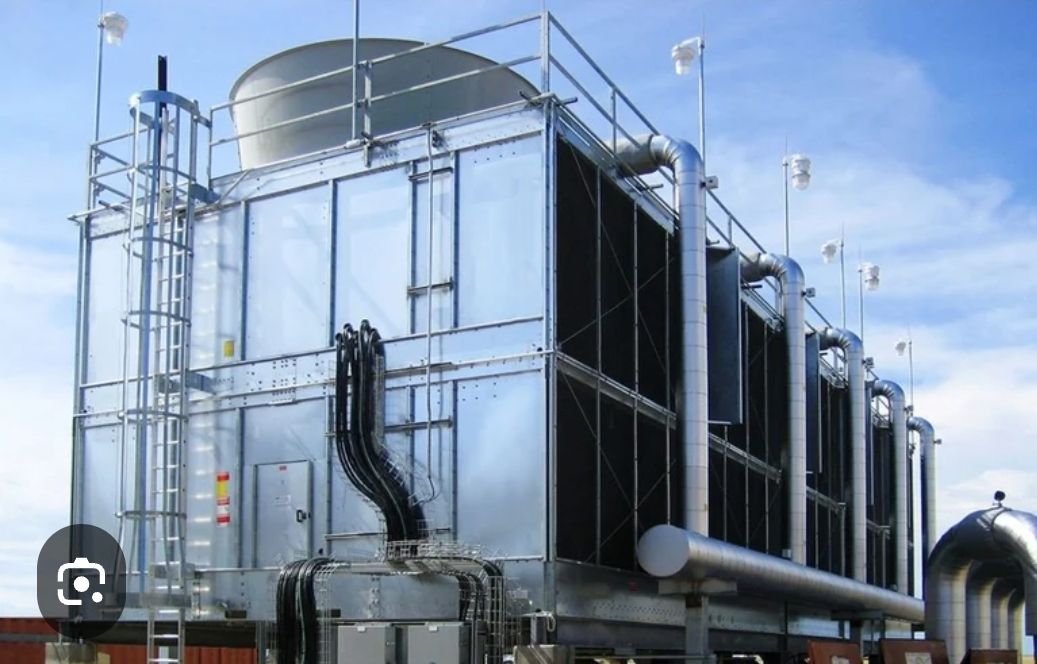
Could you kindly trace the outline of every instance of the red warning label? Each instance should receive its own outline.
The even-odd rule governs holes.
[[[231,520],[229,483],[230,479],[230,473],[225,471],[217,472],[216,479],[215,495],[216,499],[216,524],[219,526],[225,526],[229,524]]]

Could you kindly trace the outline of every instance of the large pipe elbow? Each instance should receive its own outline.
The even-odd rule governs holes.
[[[709,535],[709,509],[708,374],[706,280],[706,224],[704,174],[702,160],[695,148],[685,141],[660,135],[651,135],[620,143],[616,150],[617,157],[636,173],[643,174],[665,167],[673,171],[677,197],[681,292],[681,344],[682,352],[680,413],[684,468],[684,523],[690,530],[705,535]]]
[[[897,591],[909,593],[908,583],[910,560],[908,553],[909,509],[909,502],[908,498],[910,477],[908,455],[908,431],[905,393],[897,383],[887,380],[879,380],[874,383],[873,393],[888,398],[890,409],[890,422],[892,430],[894,447],[894,501],[895,523],[894,535],[896,558],[895,580]]]
[[[851,476],[851,563],[852,577],[859,581],[867,581],[867,478],[866,439],[866,400],[864,355],[863,344],[858,336],[847,329],[825,328],[820,334],[820,346],[822,350],[837,347],[841,349],[846,363],[850,410]]]
[[[1028,513],[1001,507],[972,512],[944,534],[936,544],[928,560],[925,587],[926,632],[929,638],[946,640],[951,661],[959,661],[966,651],[967,619],[967,582],[970,568],[975,561],[1014,561],[1020,567],[1025,593],[1025,632],[1030,635],[1037,635],[1037,517]]]
[[[1026,635],[1037,635],[1037,516],[1023,511],[1004,509],[995,516],[991,527],[995,542],[1004,550],[1011,554],[1021,568],[1025,593],[1025,609],[1024,618]]]
[[[807,550],[807,492],[806,391],[804,275],[802,269],[796,261],[786,256],[764,253],[758,253],[741,259],[741,273],[744,280],[751,283],[771,276],[780,282],[781,306],[785,329],[788,373],[788,416],[787,446],[788,460],[785,478],[788,506],[787,538],[792,561],[805,565]]]

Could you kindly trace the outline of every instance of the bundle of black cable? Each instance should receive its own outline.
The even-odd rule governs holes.
[[[295,561],[282,568],[278,579],[276,605],[276,640],[278,664],[317,664],[320,656],[320,635],[314,590],[314,576],[331,561],[327,557]]]
[[[376,379],[379,360],[385,357],[378,331],[364,319],[357,331],[348,323],[336,337],[337,349],[335,419],[336,447],[340,462],[349,481],[380,510],[386,521],[388,541],[416,540],[424,536],[422,525],[424,520],[421,507],[412,500],[401,472],[392,461],[381,441],[375,439],[377,402],[383,395],[376,393]]]

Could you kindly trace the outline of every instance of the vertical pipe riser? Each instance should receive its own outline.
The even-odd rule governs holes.
[[[890,381],[880,380],[875,383],[874,389],[876,394],[880,394],[888,398],[894,447],[894,506],[895,520],[894,529],[896,562],[895,579],[897,591],[909,593],[908,583],[910,561],[908,553],[909,508],[908,499],[910,484],[908,453],[908,432],[905,393],[899,385]]]
[[[679,238],[681,257],[681,303],[682,339],[681,426],[684,454],[684,522],[686,527],[694,532],[709,536],[709,514],[708,377],[706,279],[706,221],[704,176],[701,156],[688,142],[657,135],[638,137],[636,142],[624,141],[617,147],[617,156],[637,173],[648,173],[665,166],[673,170],[677,195]]]
[[[781,285],[782,312],[785,322],[786,347],[788,370],[788,421],[787,442],[788,462],[786,484],[788,508],[787,538],[792,562],[806,564],[807,542],[807,499],[806,406],[805,318],[804,303],[805,280],[800,266],[789,257],[769,254],[758,254],[743,260],[742,275],[746,281],[755,282],[769,276],[778,279]]]
[[[840,347],[843,352],[847,370],[847,377],[850,406],[851,485],[851,577],[859,581],[867,581],[866,511],[867,489],[866,474],[867,470],[866,447],[866,399],[863,343],[852,331],[826,328],[821,336],[821,349]]]

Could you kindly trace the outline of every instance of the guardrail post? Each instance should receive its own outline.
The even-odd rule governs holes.
[[[540,53],[541,75],[541,93],[546,93],[550,91],[550,14],[546,9],[541,13],[540,28]]]
[[[357,65],[364,71],[364,87],[363,110],[363,131],[368,136],[373,136],[370,110],[371,104],[370,100],[373,95],[373,67],[368,60],[363,63]]]

